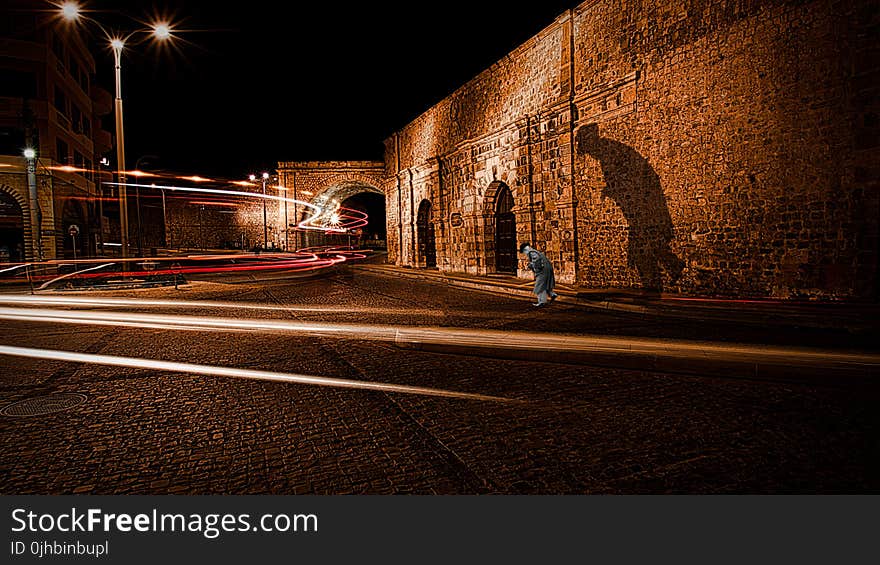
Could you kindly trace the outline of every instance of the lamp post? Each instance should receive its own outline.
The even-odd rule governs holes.
[[[162,186],[161,191],[162,206],[163,218],[163,231],[162,244],[165,248],[169,247],[167,237],[168,230],[167,225],[167,214],[166,209],[165,190]],[[153,183],[151,188],[156,189],[157,185]]]
[[[23,155],[27,162],[27,179],[29,190],[30,222],[33,236],[32,239],[32,261],[42,261],[43,255],[41,236],[42,226],[42,216],[38,199],[36,177],[36,160],[37,154],[35,149],[29,146],[24,150]]]
[[[123,115],[122,93],[121,86],[121,66],[123,50],[127,41],[138,33],[149,33],[155,40],[164,41],[171,38],[172,31],[168,23],[160,22],[153,23],[150,30],[137,30],[132,32],[125,38],[108,33],[95,19],[84,16],[80,7],[76,2],[68,1],[59,6],[62,17],[69,22],[89,21],[98,27],[108,39],[114,55],[115,85],[115,123],[117,142],[117,171],[119,195],[121,242],[122,258],[128,257],[128,220],[125,161]]]
[[[136,210],[138,257],[143,257],[143,239],[141,218],[140,191],[140,186],[135,187],[136,193]],[[154,155],[145,155],[138,158],[135,163],[135,169],[131,174],[136,176],[142,174],[140,170],[140,165],[142,161],[152,159],[159,159]]]

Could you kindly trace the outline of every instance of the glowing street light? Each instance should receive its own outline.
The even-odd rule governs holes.
[[[66,2],[60,7],[62,15],[66,20],[71,21],[75,20],[79,17],[80,7],[74,2]]]
[[[114,55],[115,81],[115,123],[117,142],[117,170],[119,193],[121,244],[122,257],[128,257],[128,224],[127,193],[125,183],[125,162],[123,112],[121,84],[121,65],[123,52],[129,39],[140,33],[148,33],[154,40],[165,41],[172,39],[173,31],[168,22],[158,22],[152,25],[149,30],[143,29],[133,31],[124,37],[112,35],[98,22],[92,18],[83,15],[82,10],[79,4],[69,0],[58,6],[63,19],[72,23],[87,21],[99,28],[108,40]]]

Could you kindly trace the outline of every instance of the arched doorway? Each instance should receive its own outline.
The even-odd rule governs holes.
[[[515,214],[513,213],[514,199],[510,189],[506,186],[502,186],[499,190],[496,201],[495,249],[496,267],[497,273],[504,273],[517,274],[517,260],[516,225]]]
[[[417,232],[418,254],[419,263],[424,265],[427,269],[436,267],[436,250],[434,228],[432,221],[432,204],[427,200],[423,200],[419,205],[417,221]]]
[[[8,193],[0,192],[0,262],[23,262],[25,257],[24,246],[24,222],[22,210],[17,201]]]

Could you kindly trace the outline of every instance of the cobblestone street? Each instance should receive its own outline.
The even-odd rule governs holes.
[[[519,402],[464,399],[197,375],[151,369],[0,356],[0,408],[22,400],[63,393],[83,394],[84,402],[64,410],[35,416],[0,415],[0,491],[5,494],[225,494],[716,493],[863,493],[880,491],[878,387],[839,381],[816,383],[673,374],[538,361],[510,360],[422,351],[364,339],[287,335],[277,332],[92,326],[33,321],[4,321],[4,345],[400,384],[501,397]],[[418,280],[395,279],[347,268],[322,278],[229,285],[203,280],[180,288],[69,294],[64,296],[209,301],[204,307],[130,307],[131,312],[365,324],[388,324],[667,338],[784,343],[784,334],[672,322],[619,312],[595,312],[559,304],[537,312],[524,299],[474,292]],[[801,345],[837,345],[818,332],[795,337]],[[220,302],[271,308],[234,310]]]

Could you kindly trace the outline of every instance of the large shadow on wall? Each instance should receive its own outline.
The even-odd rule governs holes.
[[[590,124],[580,128],[577,133],[577,154],[591,156],[600,163],[605,183],[601,194],[615,201],[621,210],[628,224],[628,262],[638,270],[643,289],[659,293],[663,288],[663,279],[661,269],[665,270],[673,282],[680,277],[685,263],[670,250],[670,242],[673,237],[673,227],[665,196],[662,191],[659,177],[645,158],[632,148],[620,142],[600,136],[597,124]]]

